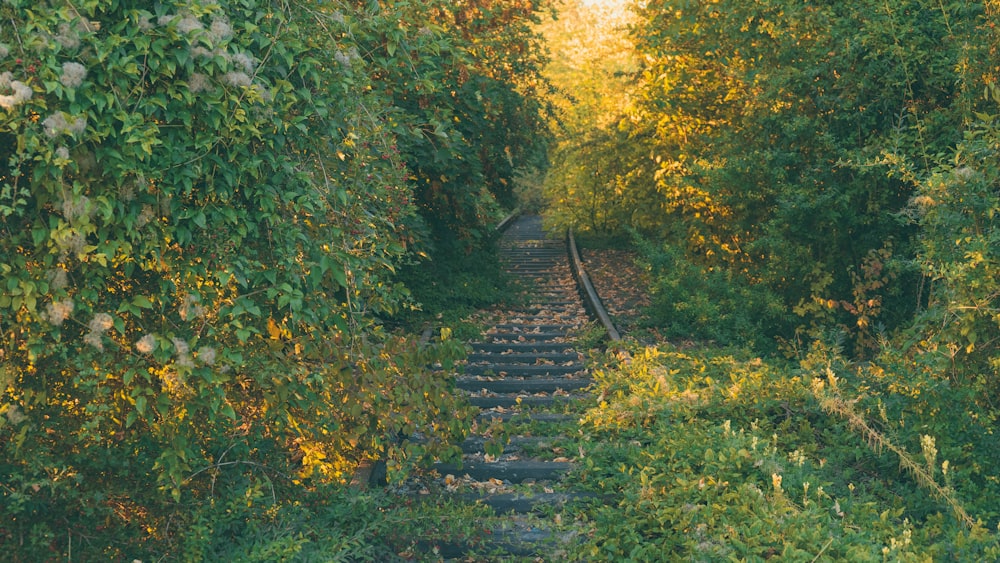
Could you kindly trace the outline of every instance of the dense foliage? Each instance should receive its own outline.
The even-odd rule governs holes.
[[[455,28],[457,15],[431,3],[387,5],[239,0],[216,2],[11,2],[0,3],[0,351],[0,545],[17,546],[14,559],[150,557],[162,553],[203,560],[235,533],[219,516],[242,502],[248,516],[278,522],[305,514],[293,507],[321,483],[344,484],[361,461],[386,460],[393,478],[424,457],[453,455],[450,443],[465,432],[470,412],[452,397],[449,380],[433,367],[460,357],[464,347],[451,340],[430,344],[383,331],[378,319],[402,313],[416,305],[396,270],[433,250],[432,236],[478,247],[518,166],[538,157],[542,105],[525,83],[538,64],[537,46],[527,27],[536,7],[527,3],[505,11],[468,7],[483,28]],[[419,431],[422,441],[399,440]]]
[[[545,172],[549,124],[558,136],[546,189],[553,224],[632,237],[654,277],[652,320],[669,335],[784,352],[795,364],[672,348],[635,350],[599,375],[602,404],[584,420],[584,435],[611,443],[590,449],[578,477],[598,490],[624,494],[624,502],[595,512],[595,530],[580,558],[649,560],[668,552],[690,558],[997,559],[997,448],[993,435],[1000,389],[1000,125],[996,7],[991,3],[912,0],[825,3],[648,0],[624,12],[593,12],[573,3],[544,28],[560,55],[542,78],[545,56],[533,27],[548,3],[526,0],[335,2],[280,0],[5,2],[0,12],[0,544],[12,560],[151,558],[277,560],[285,557],[378,560],[410,554],[415,541],[468,530],[468,511],[392,507],[385,495],[344,492],[356,466],[380,460],[397,480],[422,459],[454,455],[472,414],[453,398],[446,369],[464,350],[445,330],[431,344],[384,329],[422,305],[479,307],[497,297],[499,269],[488,255],[491,223]],[[562,88],[550,102],[547,78]]]
[[[518,169],[542,166],[546,151],[544,85],[538,77],[543,61],[539,39],[531,26],[543,4],[536,1],[492,1],[461,3],[438,1],[398,4],[383,25],[370,27],[364,40],[368,47],[360,53],[379,70],[373,73],[374,87],[383,90],[399,117],[398,143],[416,191],[416,198],[434,234],[434,243],[468,252],[486,236],[496,217],[497,203],[512,208],[514,180]]]
[[[907,381],[888,362],[853,367],[832,349],[818,345],[797,367],[765,361],[739,351],[665,346],[619,351],[597,375],[602,403],[587,414],[581,426],[591,445],[577,479],[595,491],[620,493],[619,502],[593,511],[593,532],[578,554],[578,560],[637,561],[684,560],[903,561],[985,561],[1000,557],[1000,543],[994,531],[997,517],[996,443],[989,435],[991,423],[958,414],[947,417],[949,423],[962,419],[963,432],[951,432],[942,425],[942,410],[953,397],[945,390]]]
[[[589,130],[561,141],[549,190],[555,216],[562,224],[613,232],[632,228],[651,241],[652,248],[670,246],[673,257],[649,257],[657,274],[661,321],[707,338],[720,335],[724,341],[766,343],[778,335],[794,348],[796,336],[833,323],[844,328],[856,353],[869,353],[881,336],[906,324],[934,298],[928,281],[941,276],[915,257],[943,231],[923,228],[920,192],[941,166],[963,168],[952,164],[964,131],[987,135],[992,122],[996,34],[990,6],[974,2],[841,2],[824,6],[787,2],[677,2],[667,0],[641,3],[630,26],[636,71],[622,63],[618,87],[631,95],[631,103],[613,119],[590,120]],[[695,293],[672,282],[674,265],[743,288],[722,300],[733,315],[755,321],[745,329],[713,328],[673,318],[712,318]],[[747,300],[735,296],[749,292],[756,296]]]
[[[553,222],[593,232],[631,236],[653,278],[651,324],[677,341],[734,344],[753,349],[729,354],[714,348],[633,349],[599,376],[602,402],[583,425],[596,445],[580,478],[598,489],[623,494],[621,503],[596,511],[595,534],[580,559],[654,560],[666,553],[692,560],[787,558],[793,560],[996,560],[997,402],[1000,380],[1000,167],[997,14],[994,3],[909,0],[822,3],[652,0],[633,4],[631,59],[618,61],[613,79],[599,62],[590,63],[591,80],[612,82],[630,101],[611,115],[581,119],[559,142],[546,188]]]

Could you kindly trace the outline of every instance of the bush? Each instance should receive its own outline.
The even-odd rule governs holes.
[[[923,408],[944,398],[959,410],[970,403],[946,390],[931,400],[898,387],[885,390],[859,408],[850,396],[885,378],[885,371],[853,368],[832,350],[818,345],[799,367],[765,362],[738,350],[664,348],[635,348],[608,359],[609,366],[594,375],[603,401],[584,416],[583,430],[592,445],[576,478],[594,490],[621,495],[618,504],[595,509],[593,534],[576,555],[580,560],[655,561],[668,556],[683,560],[762,559],[879,561],[884,560],[991,559],[1000,555],[997,537],[987,531],[996,517],[990,494],[964,480],[991,464],[995,444],[960,445],[944,433],[936,441],[926,430],[931,419],[954,428],[969,421],[963,415]],[[906,403],[901,412],[913,413],[897,423],[875,405],[886,399]],[[975,517],[990,518],[990,523],[968,519],[966,510]],[[978,433],[984,430],[982,423],[973,423]]]
[[[775,347],[774,335],[784,332],[792,321],[779,299],[764,286],[751,284],[729,269],[694,263],[680,251],[668,245],[659,246],[636,235],[635,241],[653,278],[652,303],[648,313],[650,325],[663,328],[664,336],[675,339],[691,339],[716,342],[721,345],[744,345],[763,351],[773,351]]]
[[[928,283],[928,309],[915,325],[910,343],[926,362],[934,364],[940,377],[975,390],[983,404],[998,412],[993,400],[1000,388],[1000,265],[1000,226],[998,222],[1000,171],[996,161],[1000,139],[1000,125],[996,116],[982,114],[966,133],[965,138],[955,149],[954,156],[945,160],[919,181],[916,195],[911,200],[905,214],[920,226],[920,247],[916,261]],[[1000,100],[997,88],[990,88],[993,100]]]
[[[426,456],[455,454],[447,444],[463,433],[469,413],[453,399],[449,380],[427,366],[449,362],[465,352],[455,341],[429,346],[381,331],[375,319],[407,305],[409,294],[393,280],[396,265],[413,242],[407,226],[416,221],[407,171],[389,128],[391,109],[375,94],[350,32],[365,15],[325,6],[251,0],[164,3],[146,7],[94,1],[48,5],[14,0],[0,5],[3,21],[14,24],[0,29],[0,396],[1,543],[17,547],[14,560],[70,556],[94,559],[128,558],[140,547],[168,554],[196,523],[178,516],[197,506],[231,505],[235,496],[266,489],[290,494],[315,482],[343,482],[362,459],[387,458],[394,477]],[[397,439],[420,429],[428,440],[420,445]]]

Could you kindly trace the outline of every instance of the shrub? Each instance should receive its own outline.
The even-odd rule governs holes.
[[[448,455],[447,442],[462,433],[467,413],[451,396],[449,380],[427,367],[464,353],[454,341],[431,346],[381,332],[374,315],[397,311],[409,296],[393,279],[395,266],[407,250],[414,211],[406,169],[389,129],[389,107],[372,92],[364,63],[354,54],[350,31],[361,15],[327,6],[262,1],[170,2],[147,6],[93,1],[48,5],[14,0],[0,5],[3,20],[14,24],[0,29],[0,365],[0,504],[0,542],[18,546],[15,560],[75,555],[95,559],[129,557],[142,544],[166,553],[184,534],[174,517],[192,506],[233,503],[232,495],[266,489],[288,492],[315,482],[344,481],[359,461],[384,456],[396,476],[425,455]],[[422,445],[397,439],[419,429],[428,437]]]
[[[722,345],[747,345],[763,351],[775,350],[773,335],[786,331],[790,321],[790,316],[777,297],[761,284],[751,284],[731,270],[715,266],[698,264],[687,258],[683,252],[667,244],[657,245],[636,235],[635,240],[653,280],[649,324],[664,328],[663,334],[668,338],[713,341]]]
[[[975,518],[995,518],[990,495],[973,485],[958,485],[993,457],[994,444],[960,445],[943,434],[938,441],[926,433],[927,423],[959,425],[970,421],[962,416],[923,408],[936,402],[896,387],[864,401],[872,410],[857,406],[852,394],[886,378],[878,371],[852,367],[833,350],[818,345],[798,367],[762,361],[741,351],[666,347],[619,351],[595,377],[601,402],[583,418],[583,431],[591,447],[576,478],[593,490],[620,495],[618,503],[595,509],[592,535],[576,554],[580,560],[653,561],[666,557],[702,561],[730,559],[859,560],[994,559],[1000,552],[996,535],[987,532],[987,522],[967,520],[966,510]],[[875,403],[885,400],[905,401],[906,422],[880,416]],[[960,409],[969,403],[942,389],[939,396]]]

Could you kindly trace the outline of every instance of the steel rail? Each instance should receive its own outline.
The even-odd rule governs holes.
[[[616,342],[621,341],[621,336],[604,306],[585,269],[576,244],[572,228],[568,228],[566,240],[570,259],[571,269],[576,279],[586,308],[604,327],[610,340]]]

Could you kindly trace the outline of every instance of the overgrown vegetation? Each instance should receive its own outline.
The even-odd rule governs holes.
[[[633,347],[608,359],[608,368],[597,373],[601,404],[584,417],[583,428],[590,446],[576,480],[596,491],[619,494],[619,502],[591,512],[593,532],[578,554],[579,560],[656,561],[665,557],[700,561],[773,558],[810,561],[853,561],[992,560],[1000,555],[1000,544],[992,528],[999,515],[993,498],[998,486],[992,423],[972,411],[948,412],[954,398],[952,390],[902,378],[893,364],[850,364],[835,349],[817,345],[798,366],[762,360],[739,351],[704,348],[679,349],[666,345],[656,348]],[[961,421],[961,433],[951,427]]]
[[[232,1],[124,2],[6,2],[0,4],[0,426],[0,542],[11,559],[279,559],[317,541],[326,557],[379,560],[406,541],[388,541],[395,534],[428,532],[420,517],[401,530],[378,502],[347,498],[342,490],[359,462],[384,460],[394,481],[423,459],[456,455],[452,443],[466,432],[472,413],[452,396],[450,379],[430,366],[448,366],[465,351],[456,340],[421,345],[416,337],[386,332],[383,322],[417,308],[399,267],[489,251],[489,233],[519,168],[537,166],[544,153],[543,104],[532,84],[540,61],[537,40],[528,28],[538,5],[457,6],[442,2],[392,3]],[[345,532],[316,537],[314,520]],[[348,505],[368,514],[347,518]]]
[[[600,374],[600,404],[583,425],[594,446],[577,476],[590,487],[623,495],[622,503],[593,512],[594,533],[578,555],[583,559],[725,558],[997,560],[997,395],[1000,390],[1000,164],[997,9],[992,2],[901,0],[828,3],[649,0],[627,15],[569,4],[546,30],[561,55],[546,75],[564,90],[549,102],[542,47],[532,27],[549,4],[522,0],[367,2],[253,0],[133,2],[5,0],[0,8],[0,543],[9,559],[378,559],[413,555],[416,543],[482,532],[461,527],[470,513],[432,505],[409,507],[380,493],[351,493],[346,487],[357,464],[381,459],[396,482],[420,461],[457,455],[452,443],[466,433],[472,413],[453,397],[446,369],[465,351],[454,337],[428,344],[385,327],[419,325],[446,309],[445,322],[505,295],[491,251],[493,223],[518,199],[535,210],[543,181],[551,224],[634,240],[652,276],[650,322],[668,336],[740,348],[631,349]],[[559,136],[545,180],[549,127]]]
[[[633,228],[649,241],[645,252],[662,285],[677,284],[663,262],[718,278],[745,293],[724,308],[747,310],[717,317],[710,302],[702,308],[674,287],[662,287],[659,323],[683,323],[685,329],[721,334],[727,342],[753,342],[766,348],[775,338],[808,340],[832,324],[842,326],[853,354],[874,354],[877,341],[925,312],[941,313],[935,291],[942,290],[951,271],[927,262],[929,248],[954,247],[958,255],[982,253],[983,262],[973,270],[980,281],[991,287],[993,255],[943,233],[970,229],[990,232],[992,196],[972,196],[977,185],[996,185],[981,157],[993,129],[996,40],[993,9],[989,3],[904,1],[817,6],[780,2],[676,2],[665,0],[636,6],[630,21],[631,57],[600,57],[612,39],[589,51],[574,51],[575,73],[552,71],[553,80],[588,85],[571,91],[581,99],[555,154],[548,192],[554,222],[614,234]],[[944,214],[924,213],[939,200],[925,192],[945,186],[964,203]],[[754,339],[730,326],[731,315],[752,317],[766,336]],[[714,328],[678,321],[674,315],[720,319]],[[587,94],[591,89],[624,92],[611,103]],[[577,15],[586,29],[601,29],[599,24]],[[571,37],[552,33],[555,40],[572,44]]]
[[[999,171],[997,9],[993,3],[908,0],[833,3],[652,1],[633,4],[625,26],[573,55],[550,75],[558,86],[585,83],[556,149],[546,189],[551,223],[615,237],[631,233],[653,280],[650,325],[693,348],[634,349],[605,373],[599,392],[608,400],[587,419],[597,448],[581,478],[599,488],[624,494],[621,504],[598,513],[594,537],[580,558],[654,560],[665,554],[692,560],[783,557],[794,560],[991,560],[997,558],[996,457],[997,384],[1000,380]],[[601,31],[601,21],[579,7],[566,13],[584,29]],[[627,33],[632,42],[619,59],[600,55]],[[547,30],[559,45],[575,45],[566,30]],[[618,91],[617,106],[590,91]]]

